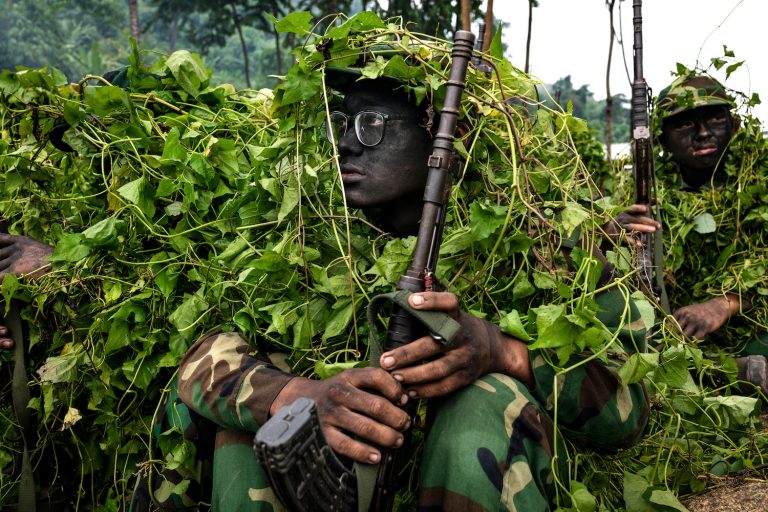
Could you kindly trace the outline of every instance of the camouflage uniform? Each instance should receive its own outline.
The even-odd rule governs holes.
[[[596,359],[555,378],[555,371],[536,350],[530,352],[536,384],[532,391],[512,377],[499,374],[486,375],[470,386],[443,398],[429,402],[430,420],[422,462],[418,510],[547,510],[551,509],[554,488],[553,457],[557,452],[560,480],[566,476],[563,437],[554,433],[555,381],[557,388],[557,426],[567,439],[594,450],[613,451],[630,446],[641,437],[648,417],[648,408],[645,390],[641,384],[624,386],[609,366]],[[216,332],[203,337],[192,346],[181,363],[179,374],[179,396],[191,409],[218,424],[212,470],[212,509],[223,511],[278,510],[282,508],[271,489],[265,473],[258,465],[252,446],[254,433],[267,418],[270,404],[292,376],[254,350],[250,344],[237,334]],[[617,326],[616,319],[621,317],[626,303],[617,290],[598,297],[601,308],[600,319],[608,326],[618,330],[627,349],[642,349],[645,331],[634,307],[631,325]]]

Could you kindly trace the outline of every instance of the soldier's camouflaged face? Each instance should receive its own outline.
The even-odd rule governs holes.
[[[720,105],[733,106],[733,102],[729,98],[722,84],[710,77],[702,75],[684,76],[678,78],[667,87],[661,91],[657,99],[656,114],[662,117],[669,117],[691,109],[705,106]]]

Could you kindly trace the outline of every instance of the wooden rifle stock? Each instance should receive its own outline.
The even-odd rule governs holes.
[[[432,152],[428,161],[428,174],[423,198],[424,202],[416,243],[410,266],[397,285],[397,289],[415,292],[432,290],[432,281],[441,241],[446,207],[450,194],[454,136],[460,111],[461,98],[465,87],[467,69],[472,57],[475,36],[471,32],[460,30],[455,33],[449,78],[446,84],[446,93],[437,132],[434,138]],[[392,510],[397,489],[398,469],[403,466],[398,459],[406,459],[411,455],[401,448],[397,450],[383,450],[382,457],[377,476],[376,486],[370,509],[375,512]],[[394,304],[390,316],[385,350],[390,350],[411,342],[425,334],[424,329],[404,310]],[[408,410],[412,418],[416,418],[415,401]],[[404,446],[409,445],[407,436]]]

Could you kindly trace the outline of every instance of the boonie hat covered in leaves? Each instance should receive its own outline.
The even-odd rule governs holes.
[[[657,102],[657,112],[664,117],[675,115],[694,108],[713,105],[723,105],[732,106],[733,104],[726,93],[725,88],[717,80],[705,75],[685,75],[678,78],[660,92]]]

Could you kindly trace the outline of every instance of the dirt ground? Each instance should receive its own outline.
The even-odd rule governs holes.
[[[768,512],[768,482],[742,478],[726,478],[722,480],[722,485],[718,484],[705,494],[696,497],[683,503],[691,512]]]
[[[710,490],[703,494],[682,502],[691,512],[768,512],[768,467],[761,467],[748,475],[719,478],[717,482],[709,485]],[[768,429],[768,410],[764,407],[760,417],[764,429]]]

